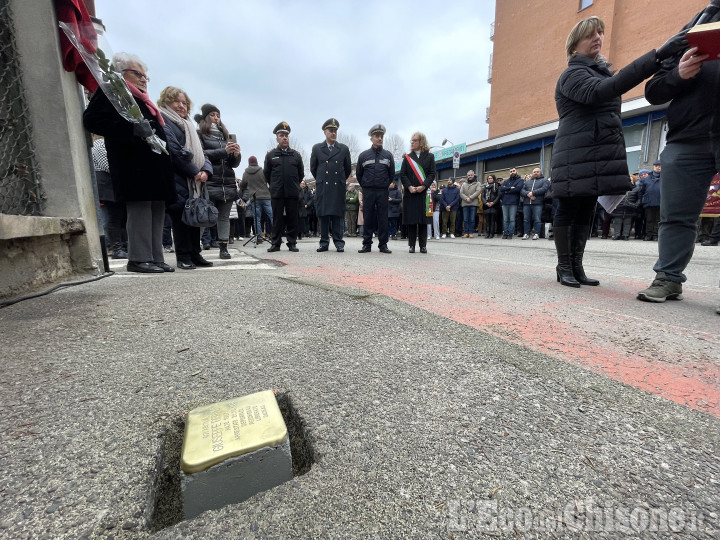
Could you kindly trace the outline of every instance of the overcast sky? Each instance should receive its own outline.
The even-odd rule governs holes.
[[[334,116],[340,123],[340,133],[355,134],[363,150],[371,145],[366,132],[377,122],[385,124],[389,134],[400,134],[408,149],[412,132],[424,131],[431,145],[440,145],[445,137],[455,144],[476,142],[488,138],[485,112],[491,99],[487,76],[491,51],[490,28],[495,16],[493,0],[452,0],[424,5],[420,2],[381,0],[318,2],[307,0],[236,0],[95,0],[97,16],[104,22],[112,51],[137,54],[149,67],[149,92],[154,102],[165,85],[183,87],[193,102],[192,117],[206,101],[217,106],[229,131],[237,134],[244,158],[237,172],[240,177],[250,155],[256,155],[261,163],[273,137],[272,130],[281,120],[290,123],[293,137],[309,156],[312,145],[325,139],[321,128],[325,120]]]

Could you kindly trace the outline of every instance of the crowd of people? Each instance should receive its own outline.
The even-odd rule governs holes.
[[[409,253],[427,253],[428,239],[471,238],[476,234],[509,240],[518,235],[524,240],[554,239],[558,260],[556,280],[565,286],[598,285],[600,281],[587,277],[582,264],[588,237],[658,241],[660,254],[653,283],[637,298],[655,302],[682,298],[683,271],[698,239],[705,245],[718,245],[717,224],[707,238],[698,237],[700,212],[720,158],[715,138],[717,117],[707,86],[716,91],[718,65],[688,48],[685,30],[704,17],[702,11],[684,30],[615,74],[601,55],[605,23],[593,16],[576,24],[566,42],[568,66],[558,80],[555,97],[560,120],[548,179],[539,166],[523,177],[514,166],[506,179],[488,173],[483,184],[470,169],[465,177],[439,182],[426,135],[415,132],[396,176],[394,156],[382,146],[386,127],[377,123],[367,132],[372,146],[358,156],[353,183],[349,148],[336,140],[340,122],[331,117],[321,126],[325,138],[311,149],[310,167],[315,187],[307,186],[302,156],[289,145],[290,124],[281,121],[273,131],[278,145],[266,153],[262,167],[253,155],[239,180],[235,172],[243,158],[236,138],[222,122],[219,108],[207,102],[190,122],[191,99],[180,87],[166,86],[155,104],[148,96],[148,68],[138,57],[123,53],[113,56],[113,66],[123,75],[144,120],[132,123],[121,116],[101,90],[94,93],[83,116],[86,128],[94,134],[93,154],[107,237],[114,258],[128,258],[127,271],[147,273],[173,272],[175,268],[165,263],[163,253],[173,249],[162,239],[168,215],[179,270],[213,265],[201,255],[202,248],[218,247],[220,259],[229,259],[228,245],[250,233],[256,243],[269,242],[268,252],[279,251],[284,239],[290,252],[298,252],[297,241],[305,236],[319,236],[318,252],[329,251],[331,238],[336,252],[344,252],[345,237],[362,236],[361,253],[369,253],[376,237],[380,253],[391,254],[387,241],[407,238]],[[643,169],[629,175],[620,120],[621,95],[650,76],[645,95],[652,103],[670,102],[668,145],[652,171]],[[688,172],[678,170],[678,159],[705,152],[691,198],[679,195]],[[211,201],[217,220],[202,227],[187,217],[190,201],[199,198]],[[622,200],[607,214],[597,200],[600,195],[619,195]],[[166,144],[167,152],[155,152],[147,142],[154,134]],[[673,172],[661,179],[663,163]]]

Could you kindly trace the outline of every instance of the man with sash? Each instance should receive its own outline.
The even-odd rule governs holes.
[[[376,124],[368,132],[373,146],[359,154],[356,171],[357,180],[362,189],[363,201],[363,245],[358,253],[370,253],[373,235],[377,230],[379,252],[389,254],[393,252],[387,247],[388,237],[388,188],[394,176],[395,170],[394,158],[391,153],[382,147],[384,136],[386,129],[382,124]]]
[[[322,128],[325,134],[325,141],[314,145],[312,149],[310,161],[310,169],[313,176],[316,180],[315,207],[319,222],[320,234],[320,242],[316,252],[324,252],[329,250],[329,236],[331,232],[334,245],[338,252],[343,252],[345,243],[343,239],[345,208],[346,180],[351,176],[351,160],[349,148],[344,144],[337,142],[337,132],[340,124],[336,119],[330,118],[323,124]]]
[[[410,145],[410,152],[403,157],[400,173],[400,178],[404,188],[403,207],[403,224],[407,226],[408,233],[409,253],[415,253],[416,240],[419,244],[421,254],[426,252],[428,216],[433,216],[433,203],[429,189],[435,179],[436,173],[434,155],[429,152],[429,145],[424,134],[417,132],[412,135]]]

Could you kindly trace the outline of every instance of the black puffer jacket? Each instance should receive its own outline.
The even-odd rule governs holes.
[[[628,170],[621,118],[622,95],[658,70],[654,50],[637,59],[614,75],[608,68],[608,64],[599,64],[589,57],[578,55],[570,59],[568,67],[561,75],[556,86],[555,99],[559,117],[559,124],[552,155],[552,178],[551,197],[565,197],[622,194],[629,190]]]
[[[236,201],[239,197],[235,176],[234,168],[238,167],[241,161],[241,155],[235,156],[226,152],[227,141],[221,137],[220,138],[210,135],[205,135],[198,131],[205,155],[208,157],[213,167],[213,175],[207,182],[208,191],[210,198],[214,200],[231,201]]]

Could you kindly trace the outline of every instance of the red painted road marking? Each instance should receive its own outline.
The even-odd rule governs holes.
[[[521,311],[500,300],[471,294],[460,286],[422,282],[394,276],[391,271],[351,274],[334,267],[307,269],[293,267],[292,272],[305,274],[331,284],[358,288],[387,296],[481,330],[531,349],[560,359],[687,406],[720,417],[720,370],[714,362],[707,360],[669,362],[645,357],[630,351],[611,333],[616,332],[617,320],[609,321],[608,316],[631,317],[591,307],[586,299],[580,298],[558,302],[533,303]],[[706,332],[689,330],[675,325],[667,325],[673,327],[673,334],[684,333],[695,338],[718,344],[718,337]],[[598,331],[590,332],[573,323],[571,316],[577,316],[580,309],[592,318]],[[606,296],[620,296],[617,291],[596,289],[595,294]],[[554,282],[538,280],[533,286],[545,288],[555,286]],[[577,311],[566,312],[569,305]],[[563,316],[571,317],[566,321],[561,320]]]

